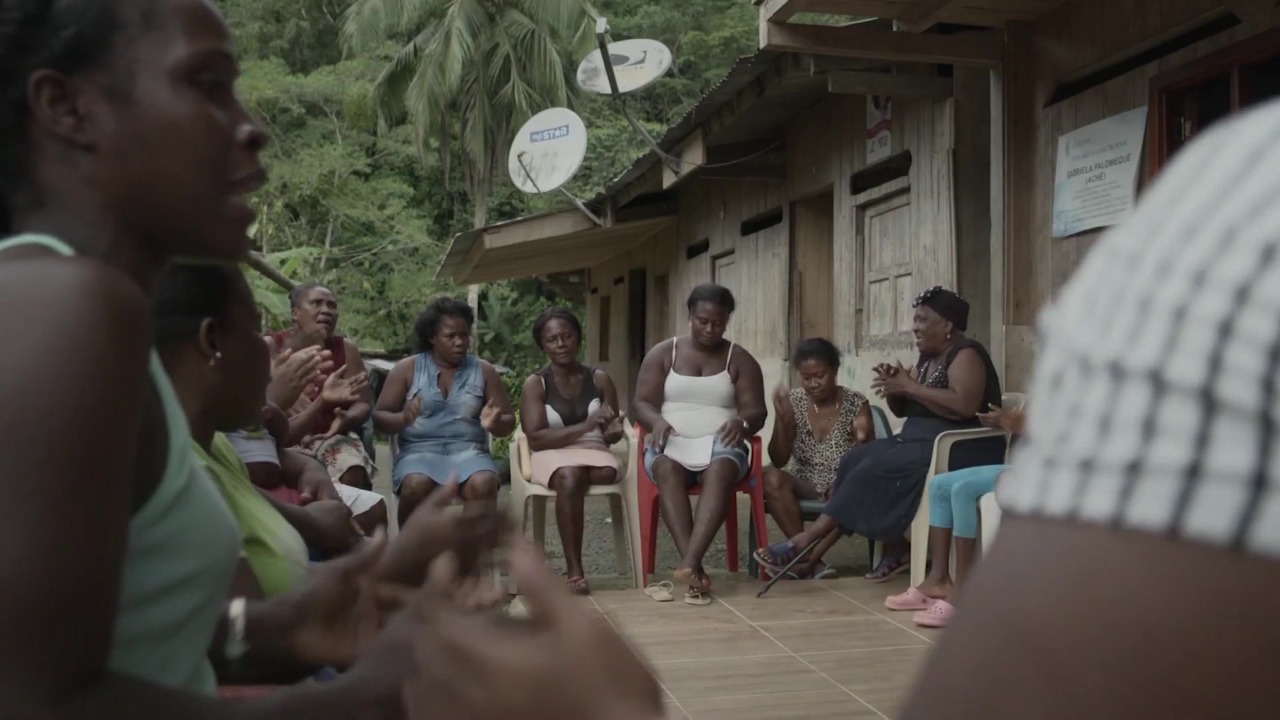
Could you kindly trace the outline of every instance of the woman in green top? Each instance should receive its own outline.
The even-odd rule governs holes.
[[[236,534],[231,517],[190,452],[186,422],[163,371],[152,355],[150,288],[162,267],[175,256],[240,260],[248,253],[247,231],[254,218],[245,196],[264,182],[258,156],[267,139],[234,94],[237,64],[226,25],[209,0],[4,0],[0,19],[0,235],[18,236],[0,243],[0,378],[0,446],[7,513],[0,527],[0,578],[0,706],[7,717],[154,720],[400,718],[403,681],[414,677],[425,690],[440,671],[414,662],[413,640],[425,649],[428,613],[401,614],[397,633],[383,633],[352,671],[327,686],[298,688],[258,702],[226,703],[215,700],[205,652],[241,648],[226,635],[249,642],[245,660],[314,653],[351,634],[334,602],[266,602],[228,608],[226,583],[236,563]],[[524,645],[548,658],[571,637],[588,650],[568,660],[526,673],[538,691],[523,698],[527,708],[541,708],[558,696],[583,699],[583,691],[556,681],[562,673],[587,678],[591,667],[618,667],[619,645],[607,631],[553,622],[554,607],[544,622],[522,633]],[[485,625],[471,625],[449,643],[450,659],[478,679],[500,676]],[[647,695],[642,703],[580,706],[621,719],[660,716],[660,697]],[[617,694],[617,672],[590,692]],[[526,557],[520,586],[538,587]],[[358,561],[337,579],[354,580],[366,573]],[[623,674],[634,679],[637,666],[627,663]]]

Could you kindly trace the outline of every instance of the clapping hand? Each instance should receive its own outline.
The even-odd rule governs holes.
[[[364,399],[368,388],[368,375],[362,372],[350,377],[342,377],[346,367],[345,365],[332,372],[321,387],[320,400],[329,407],[346,408]]]
[[[1024,424],[1024,413],[1022,407],[1016,407],[1006,411],[997,405],[991,405],[988,413],[978,413],[977,417],[984,427],[1001,429],[1013,435],[1018,435],[1022,433]]]
[[[514,415],[511,413],[503,413],[498,404],[490,401],[483,407],[480,417],[480,422],[483,429],[490,434],[496,434],[493,430],[500,425],[514,420]]]
[[[271,380],[267,394],[268,400],[282,408],[292,407],[307,388],[320,380],[322,376],[332,365],[332,352],[314,346],[310,346],[295,352],[287,348],[272,359]]]
[[[455,478],[430,494],[414,511],[379,563],[377,574],[380,580],[416,587],[426,576],[429,564],[446,551],[453,551],[460,560],[463,574],[471,574],[482,557],[497,545],[507,529],[504,519],[494,506],[472,503],[466,504],[459,512],[450,512],[449,506],[457,496],[458,486]]]
[[[914,375],[913,370],[907,368],[899,362],[895,367],[884,364],[877,366],[874,370],[877,376],[871,383],[871,388],[882,398],[907,395],[912,387],[917,385]]]
[[[401,431],[413,425],[417,420],[421,412],[422,402],[420,394],[416,393],[406,402],[402,412],[402,418],[403,423]]]
[[[618,418],[618,413],[607,403],[602,403],[590,416],[588,420],[595,425],[599,429],[603,431]]]
[[[511,573],[522,592],[530,617],[520,620],[466,610],[468,593],[457,571],[456,564],[447,554],[433,564],[424,598],[413,609],[426,619],[416,629],[415,657],[419,671],[404,687],[409,720],[426,720],[442,717],[578,720],[656,720],[663,717],[662,693],[654,674],[600,614],[587,613],[558,580],[547,572],[544,558],[522,537],[511,551]],[[500,692],[476,678],[502,678],[505,685]]]
[[[790,390],[785,384],[781,383],[775,387],[772,397],[772,401],[777,417],[789,416],[794,414],[794,409],[790,400]]]

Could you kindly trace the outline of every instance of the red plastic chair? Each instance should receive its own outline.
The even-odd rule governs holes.
[[[660,510],[658,485],[648,476],[644,466],[644,456],[646,431],[637,425],[636,461],[637,501],[642,551],[641,585],[647,585],[648,577],[655,572],[657,541],[657,531]],[[747,493],[751,500],[751,515],[755,538],[759,548],[767,547],[768,543],[762,471],[762,443],[759,437],[751,437],[750,442],[750,466],[746,477],[734,486],[733,493]],[[739,572],[738,525],[736,506],[734,502],[726,516],[724,525],[728,571]],[[694,484],[687,489],[690,496],[701,495],[701,486]]]

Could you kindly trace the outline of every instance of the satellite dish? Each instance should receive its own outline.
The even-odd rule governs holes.
[[[673,62],[671,51],[660,42],[646,39],[629,39],[607,44],[607,50],[617,83],[619,93],[628,93],[648,87],[668,72]],[[613,95],[601,50],[597,49],[588,54],[579,65],[576,82],[584,90],[604,95]]]
[[[541,194],[557,190],[570,181],[582,166],[587,151],[587,130],[581,118],[572,110],[557,107],[545,110],[533,116],[521,127],[511,145],[508,161],[509,175],[514,185],[526,194]]]

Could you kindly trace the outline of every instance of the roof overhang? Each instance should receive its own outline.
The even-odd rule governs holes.
[[[771,22],[782,23],[801,13],[813,13],[893,20],[899,29],[911,32],[920,32],[940,23],[984,27],[1002,27],[1010,21],[1032,20],[1062,4],[1065,0],[753,0],[759,8],[761,25]]]
[[[520,277],[530,277],[590,268],[628,250],[647,239],[675,220],[675,215],[666,213],[629,221],[606,220],[605,226],[599,226],[577,209],[532,216],[465,232],[455,236],[437,273],[437,278],[449,280],[459,285],[474,284]]]

